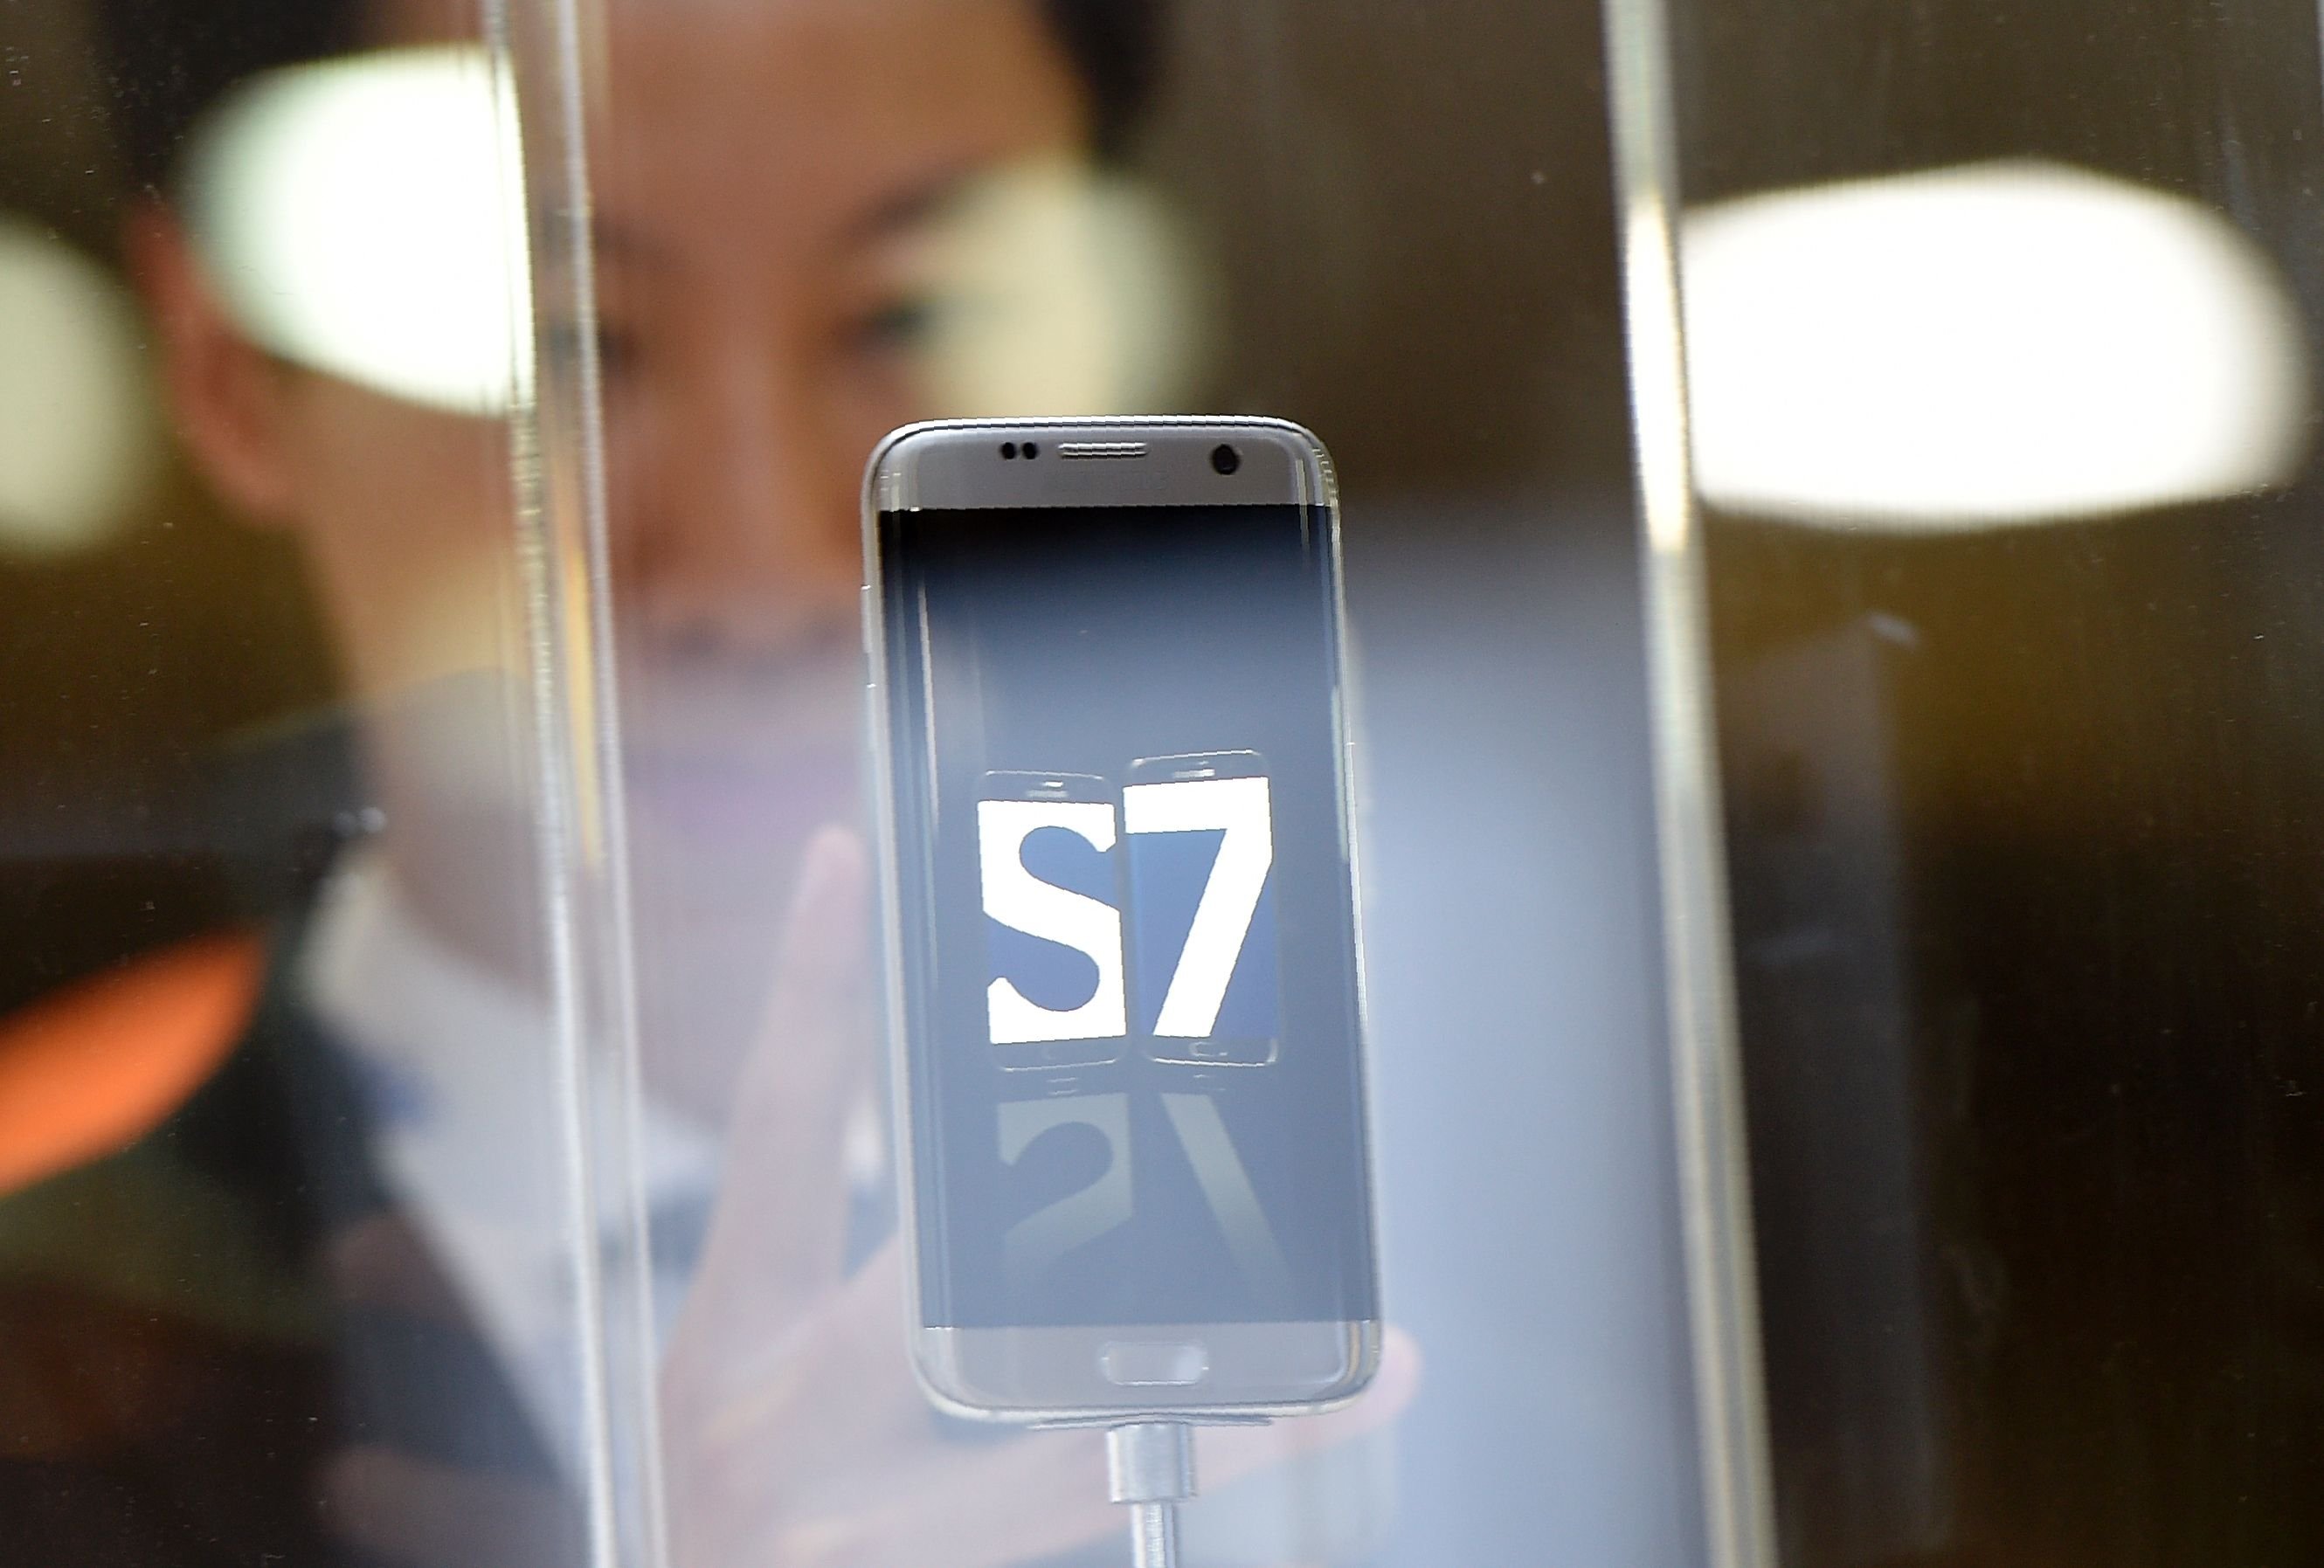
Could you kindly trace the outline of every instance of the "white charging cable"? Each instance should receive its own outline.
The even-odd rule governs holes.
[[[1109,1487],[1111,1500],[1130,1507],[1134,1568],[1177,1568],[1176,1504],[1194,1495],[1195,1486],[1192,1428],[1185,1421],[1146,1420],[1113,1426],[1107,1430]]]

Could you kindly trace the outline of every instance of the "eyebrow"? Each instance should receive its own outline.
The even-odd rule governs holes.
[[[946,166],[932,175],[922,177],[851,219],[843,226],[836,244],[844,249],[880,241],[929,221],[987,166],[981,162]],[[617,260],[650,268],[667,267],[672,262],[668,247],[621,222],[593,215],[589,224],[595,256],[602,260]],[[565,215],[536,208],[533,217],[535,234],[550,233]],[[565,255],[562,245],[552,250],[552,262]]]
[[[843,246],[873,242],[927,222],[950,202],[985,166],[981,163],[948,165],[931,175],[922,176],[896,194],[881,200],[844,226],[839,240]]]

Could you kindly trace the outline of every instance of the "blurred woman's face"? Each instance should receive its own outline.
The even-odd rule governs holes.
[[[860,706],[858,490],[868,452],[889,428],[927,413],[918,355],[925,310],[918,266],[935,211],[964,178],[1000,162],[1072,146],[1082,136],[1077,88],[1029,0],[777,0],[768,5],[637,0],[615,8],[608,102],[594,169],[612,529],[631,817],[650,1034],[748,1031],[798,848],[815,826],[854,817]]]
[[[649,1056],[687,1099],[715,1104],[730,1052],[751,1034],[798,854],[814,827],[855,817],[860,702],[858,484],[869,450],[891,426],[931,413],[920,359],[924,255],[936,212],[964,180],[1002,163],[1072,151],[1084,137],[1081,89],[1030,0],[612,0],[608,86],[590,143],[617,650]],[[471,669],[521,669],[505,434],[494,422],[431,411],[320,374],[235,375],[231,351],[188,352],[204,335],[170,318],[202,310],[193,288],[157,301],[174,344],[173,385],[189,439],[219,485],[253,513],[273,513],[304,538],[354,684],[373,707],[365,735],[391,822],[390,847],[422,910],[474,949],[491,946],[492,840],[527,841],[446,758],[447,725],[382,721],[395,696]],[[541,300],[549,363],[574,347],[567,288],[550,276]]]
[[[674,1041],[739,1041],[751,1030],[798,850],[816,826],[855,817],[860,701],[858,485],[870,449],[890,427],[927,413],[918,355],[925,310],[918,266],[936,210],[963,180],[990,166],[1076,143],[1082,113],[1074,81],[1028,0],[776,0],[771,4],[639,0],[615,7],[608,100],[594,171],[612,538],[627,777],[650,1053],[679,1066]],[[676,1085],[706,1098],[723,1075],[709,1051],[703,1083]]]

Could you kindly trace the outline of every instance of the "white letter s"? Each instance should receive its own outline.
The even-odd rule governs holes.
[[[1097,965],[1098,982],[1089,1001],[1065,1011],[1043,1008],[1027,1000],[1006,977],[993,979],[988,989],[989,1036],[994,1045],[1100,1038],[1127,1035],[1127,1018],[1120,912],[1110,904],[1039,880],[1026,870],[1021,858],[1025,839],[1039,827],[1057,827],[1074,833],[1104,853],[1115,844],[1114,807],[1110,803],[1019,800],[979,800],[978,830],[982,903],[988,916],[1028,935],[1081,951]]]

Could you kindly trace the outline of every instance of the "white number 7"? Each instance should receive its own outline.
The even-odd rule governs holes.
[[[1157,1015],[1155,1034],[1167,1037],[1207,1038],[1215,1026],[1271,867],[1272,851],[1268,781],[1264,776],[1174,781],[1129,786],[1123,792],[1123,828],[1128,835],[1223,829],[1223,836]]]

